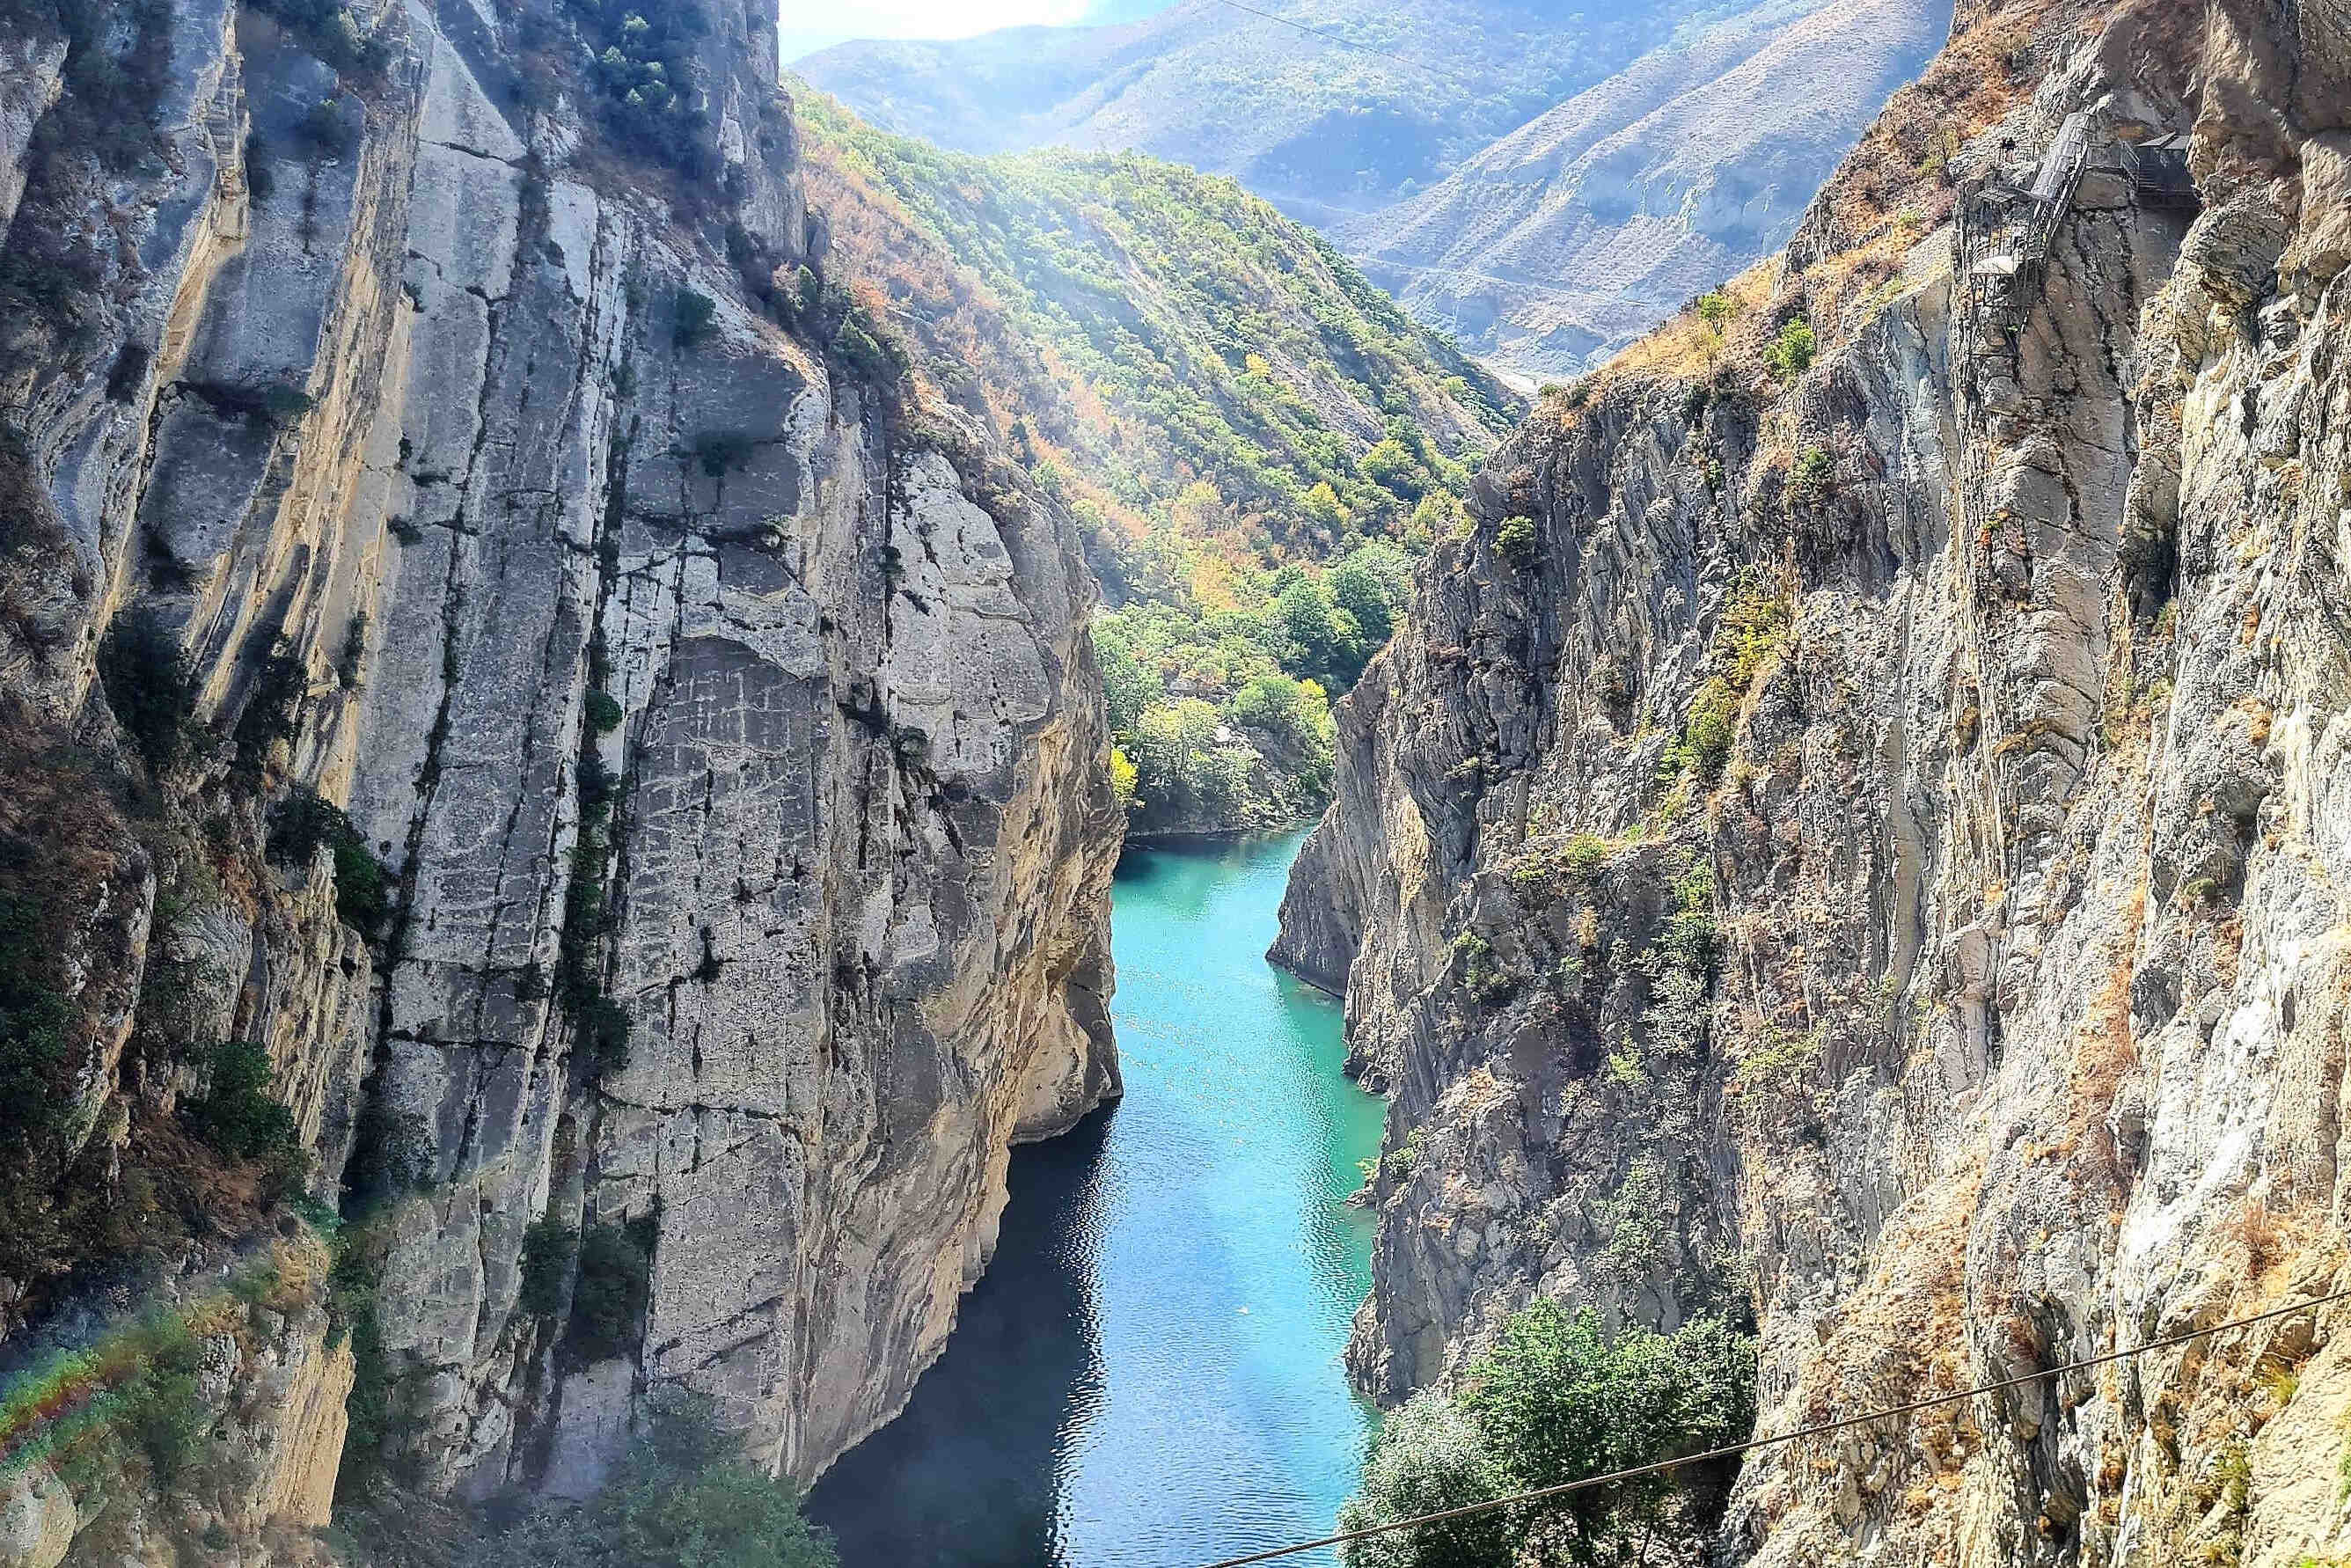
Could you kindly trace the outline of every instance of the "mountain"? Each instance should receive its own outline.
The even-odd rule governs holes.
[[[1333,237],[1420,319],[1443,328],[1521,382],[1578,371],[1604,361],[1685,302],[1787,240],[1813,193],[1895,89],[1914,76],[1949,30],[1950,0],[1860,0],[1848,5],[1783,0],[1687,33],[1486,148],[1436,185],[1389,207],[1337,223]]]
[[[2340,1111],[2351,1083],[2351,37],[2342,7],[1964,0],[1949,45],[1885,110],[1809,208],[1791,244],[1539,408],[1479,474],[1472,529],[1423,563],[1402,631],[1338,709],[1338,799],[1293,869],[1275,957],[1345,992],[1351,1057],[1393,1100],[1367,1201],[1378,1213],[1374,1288],[1348,1355],[1358,1385],[1393,1405],[1353,1523],[1602,1469],[1589,1388],[1606,1385],[1651,1453],[1840,1426],[1689,1469],[1677,1486],[1517,1511],[1494,1552],[1404,1533],[1397,1559],[1509,1563],[1525,1535],[1572,1543],[1577,1557],[1758,1563],[2224,1562],[2274,1568],[2341,1560],[2351,1399]]]
[[[1449,331],[1521,386],[1585,370],[1687,298],[1786,240],[1812,192],[1895,87],[1916,72],[1948,28],[1949,0],[1871,0],[1858,10],[1817,0],[1739,0],[1711,8],[1668,0],[1616,0],[1574,11],[1486,0],[1396,7],[1384,0],[1290,1],[1265,8],[1362,47],[1200,0],[1127,26],[1018,29],[948,44],[844,44],[799,61],[796,70],[878,125],[967,151],[988,152],[1045,145],[1133,149],[1237,178],[1290,214],[1320,225],[1423,321]]]
[[[1084,150],[1132,149],[1206,171],[1233,174],[1263,196],[1312,221],[1381,206],[1438,177],[1487,143],[1568,96],[1620,70],[1702,8],[1691,0],[1598,0],[1569,16],[1536,0],[1437,0],[1405,6],[1380,0],[1277,0],[1258,9],[1305,23],[1341,42],[1209,0],[1189,0],[1128,26],[1017,28],[947,43],[865,42],[841,45],[792,63],[792,70],[881,127],[959,150],[987,153],[1057,144]]]
[[[961,155],[877,131],[817,94],[803,97],[810,196],[824,214],[829,253],[877,285],[882,308],[915,350],[919,372],[989,427],[1081,521],[1113,612],[1096,622],[1123,757],[1138,769],[1138,832],[1269,827],[1319,812],[1329,789],[1326,696],[1344,690],[1388,630],[1410,557],[1458,525],[1473,469],[1511,423],[1515,402],[1443,340],[1413,324],[1324,241],[1232,183],[1135,154]]]
[[[746,0],[341,7],[330,0],[0,0],[11,37],[0,363],[0,1562],[314,1562],[313,1525],[379,1521],[394,1562],[424,1562],[464,1499],[581,1497],[623,1463],[643,1502],[640,1435],[699,1408],[726,1432],[695,1464],[741,1449],[719,1534],[791,1514],[770,1474],[809,1479],[902,1406],[993,1249],[1012,1143],[1063,1129],[1120,1091],[1109,1017],[1108,883],[1122,841],[1080,528],[963,413],[907,378],[906,349],[812,240],[791,107],[774,84],[775,8]]]

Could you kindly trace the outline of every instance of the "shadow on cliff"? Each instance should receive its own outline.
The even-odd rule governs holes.
[[[839,1460],[811,1492],[808,1513],[836,1533],[844,1568],[887,1568],[915,1563],[951,1568],[1034,1568],[1059,1563],[1063,1465],[1100,1406],[1102,1385],[1096,1298],[1100,1215],[1099,1181],[1114,1106],[1092,1113],[1065,1136],[1015,1151],[998,1251],[986,1274],[967,1298],[943,1357],[923,1376],[904,1414]]]

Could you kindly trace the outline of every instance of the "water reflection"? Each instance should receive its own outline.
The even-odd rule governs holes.
[[[1129,1096],[1069,1139],[1016,1152],[1000,1247],[938,1364],[924,1377],[907,1414],[839,1464],[811,1499],[811,1511],[839,1532],[845,1568],[1179,1568],[1326,1531],[1357,1474],[1371,1417],[1347,1387],[1339,1357],[1369,1276],[1369,1220],[1341,1205],[1378,1142],[1382,1104],[1343,1080],[1339,1008],[1264,965],[1295,840],[1246,846],[1130,852],[1114,887],[1115,1011]]]
[[[1102,1158],[1114,1110],[1106,1109],[1061,1139],[1016,1151],[996,1262],[965,1300],[955,1333],[905,1413],[835,1465],[812,1497],[810,1511],[836,1532],[846,1564],[959,1564],[970,1568],[1027,1568],[1056,1561],[1066,1518],[1067,1458],[1103,1395],[1095,1307],[1094,1237]]]

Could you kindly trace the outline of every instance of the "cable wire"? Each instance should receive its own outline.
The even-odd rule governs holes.
[[[2351,1289],[2288,1304],[2272,1310],[1950,1394],[1938,1396],[1721,1448],[1349,1531],[1206,1564],[1203,1568],[1239,1568],[1326,1547],[1649,1476],[1687,1466],[1701,1464],[1957,1402],[2105,1364],[2232,1330],[2351,1300]]]

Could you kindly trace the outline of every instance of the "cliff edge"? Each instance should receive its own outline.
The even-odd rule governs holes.
[[[6,776],[3,1005],[41,1024],[6,1205],[42,1220],[0,1247],[0,1332],[37,1323],[85,1281],[193,1267],[181,1218],[124,1234],[125,1191],[237,1191],[260,1207],[194,1227],[258,1224],[305,1190],[341,1205],[349,1283],[366,1299],[351,1463],[456,1495],[591,1489],[649,1393],[690,1386],[777,1469],[805,1480],[901,1406],[992,1250],[1010,1145],[1061,1131],[1116,1092],[1106,895],[1123,831],[1087,620],[1096,594],[1070,520],[925,386],[804,204],[790,103],[773,88],[774,16],[747,0],[630,7],[541,0],[122,0],[68,7],[26,0],[1,120],[15,204],[0,375],[8,524],[0,581]],[[225,1063],[256,1043],[292,1135],[221,1132]]]
[[[1706,1312],[1753,1325],[1761,1354],[1760,1434],[1994,1381],[2329,1292],[2344,1284],[2341,1116],[2351,990],[2350,382],[2342,367],[2351,324],[2351,17],[2337,5],[1977,3],[1813,204],[1785,256],[1712,294],[1573,393],[1552,398],[1481,475],[1478,525],[1422,571],[1407,623],[1339,713],[1339,798],[1298,865],[1274,956],[1319,978],[1344,974],[1353,1058],[1392,1097],[1373,1292],[1349,1357],[1361,1385],[1385,1400],[1456,1377],[1514,1308],[1542,1295],[1663,1331]],[[1740,1561],[2306,1563],[2346,1551],[2336,1477],[2351,1396],[2339,1306],[1749,1458],[1715,1542]]]

